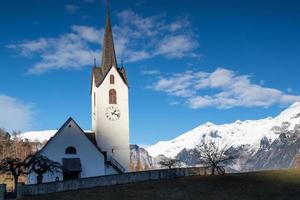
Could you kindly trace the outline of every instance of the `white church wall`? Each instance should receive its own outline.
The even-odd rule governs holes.
[[[116,168],[115,170],[112,166],[108,165],[109,166],[106,166],[105,170],[105,174],[108,175],[114,175],[119,174],[117,170],[116,172]]]
[[[62,181],[63,179],[63,174],[60,172],[47,172],[47,173],[43,175],[43,183],[55,182],[57,178],[58,181]],[[33,172],[31,172],[27,177],[27,184],[37,184],[37,174]]]
[[[121,164],[128,172],[129,170],[130,155],[129,144],[129,123],[128,92],[128,88],[122,79],[115,67],[112,67],[101,85],[97,88],[94,87],[93,89],[96,93],[96,106],[95,104],[96,115],[94,127],[96,132],[96,138],[98,144],[102,150],[107,152],[109,156],[113,156],[115,160]],[[105,114],[106,110],[109,106],[114,106],[118,107],[121,112],[121,115],[119,119],[115,121],[108,120]],[[117,105],[109,104],[109,90],[114,88],[117,92]],[[115,83],[110,85],[110,75],[114,75],[115,79]]]
[[[97,102],[96,104],[98,97],[99,99],[98,94],[98,93],[97,89],[95,85],[94,76],[92,78],[92,83],[91,100],[91,107],[92,113],[91,117],[92,125],[92,130],[96,130],[96,125],[98,121],[97,118]]]
[[[80,158],[81,162],[82,171],[80,174],[80,178],[84,178],[105,175],[105,164],[104,156],[90,141],[84,134],[80,128],[71,120],[65,127],[62,131],[58,133],[54,136],[40,153],[44,155],[50,159],[62,164],[62,158]],[[43,182],[51,182],[55,181],[56,177],[59,177],[59,181],[63,179],[62,174],[55,174],[49,173],[44,176]],[[74,155],[70,154],[65,154],[65,149],[71,146],[75,147],[78,153]],[[36,176],[34,173],[30,173],[28,180],[28,184],[36,184]]]

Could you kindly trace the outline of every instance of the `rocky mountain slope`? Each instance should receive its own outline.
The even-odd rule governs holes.
[[[132,171],[142,171],[146,170],[151,169],[154,167],[154,161],[153,159],[145,149],[140,147],[137,145],[130,145],[130,151],[131,165],[130,167]]]
[[[275,118],[269,118],[258,120],[236,121],[235,123],[222,125],[216,125],[212,123],[207,123],[187,132],[176,138],[170,141],[159,142],[147,149],[150,155],[155,158],[160,155],[179,159],[184,165],[191,166],[199,164],[197,154],[195,149],[197,145],[206,141],[212,141],[221,146],[225,146],[229,147],[229,153],[238,157],[230,167],[235,170],[241,171],[282,168],[286,168],[292,165],[295,155],[299,152],[300,146],[300,103],[295,103]]]

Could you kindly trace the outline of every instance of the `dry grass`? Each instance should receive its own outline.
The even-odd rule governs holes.
[[[6,184],[6,189],[9,193],[10,192],[14,190],[14,181],[13,176],[7,173],[8,174],[1,174],[0,177],[0,184]],[[26,182],[26,176],[20,176],[19,178],[19,182]]]
[[[300,170],[283,170],[281,171],[272,171],[252,173],[236,174],[232,174],[220,177],[194,177],[180,178],[172,180],[153,181],[149,182],[96,188],[86,190],[74,191],[25,198],[22,200],[86,200],[138,200],[203,200],[254,200],[286,200],[284,199],[292,200],[300,200]]]

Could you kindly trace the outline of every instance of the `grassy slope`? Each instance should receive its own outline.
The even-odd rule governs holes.
[[[86,200],[112,200],[116,199],[121,200],[156,200],[160,199],[181,200],[216,200],[246,200],[253,199],[257,200],[264,199],[269,200],[300,199],[300,170],[295,170],[273,171],[242,174],[233,174],[220,177],[196,177],[180,178],[172,180],[154,181],[142,183],[96,188],[87,190],[73,191],[33,197],[24,198],[24,200]]]

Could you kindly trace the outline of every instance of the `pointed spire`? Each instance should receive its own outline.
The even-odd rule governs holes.
[[[111,26],[110,13],[109,0],[107,0],[106,3],[106,25],[105,29],[103,45],[102,56],[102,65],[101,65],[105,70],[108,69],[113,66],[118,67],[117,64],[116,55],[114,45],[113,35]]]

